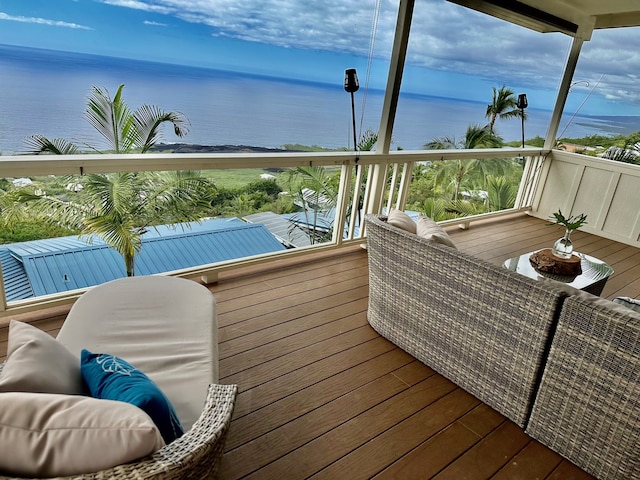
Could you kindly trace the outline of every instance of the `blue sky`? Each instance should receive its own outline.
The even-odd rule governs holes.
[[[0,0],[0,43],[199,66],[331,83],[340,82],[345,68],[356,67],[362,84],[365,80],[374,22],[374,7],[379,4],[370,80],[371,88],[383,88],[385,84],[398,0],[331,1],[313,2],[306,0]],[[559,34],[539,34],[454,5],[442,0],[417,0],[403,91],[457,98],[487,101],[492,87],[506,84],[517,93],[524,92],[542,108],[551,109],[570,44],[570,38]],[[584,48],[575,78],[583,81],[575,86],[568,100],[567,112],[581,107],[581,113],[600,114],[640,115],[640,30],[636,28],[597,32]]]

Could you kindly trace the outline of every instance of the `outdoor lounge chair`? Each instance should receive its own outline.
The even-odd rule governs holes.
[[[87,479],[109,478],[126,479],[202,479],[215,477],[222,453],[236,398],[237,385],[216,385],[218,378],[217,326],[214,297],[209,290],[193,281],[173,277],[157,276],[144,276],[119,279],[96,287],[83,294],[73,306],[57,337],[71,352],[79,356],[82,349],[115,355],[126,360],[143,372],[157,384],[172,404],[185,431],[184,435],[139,461],[96,472],[66,478]]]

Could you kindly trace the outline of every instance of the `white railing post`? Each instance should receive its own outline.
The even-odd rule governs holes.
[[[351,188],[351,177],[352,167],[348,165],[343,165],[341,168],[341,174],[333,228],[332,243],[339,245],[343,242],[347,208],[349,204]]]
[[[5,288],[3,278],[2,266],[0,262],[0,312],[5,312],[7,309],[7,304]]]
[[[353,190],[352,206],[349,224],[348,236],[346,237],[350,240],[355,238],[355,228],[357,222],[359,229],[359,233],[358,238],[362,237],[362,232],[363,228],[361,211],[360,207],[361,191],[363,175],[363,168],[362,166],[357,169],[356,179]]]
[[[529,195],[530,190],[530,186],[533,180],[532,166],[534,162],[532,161],[532,157],[526,157],[521,179],[519,186],[518,191],[514,205],[514,208],[519,208],[523,206],[526,202]]]
[[[382,210],[382,204],[384,197],[387,175],[387,164],[376,164],[371,166],[372,171],[369,180],[367,202],[364,207],[366,213],[373,214],[380,214]]]
[[[387,207],[387,212],[389,212],[393,205],[393,201],[395,196],[396,188],[398,181],[398,176],[399,164],[395,163],[393,166],[393,171],[391,180],[388,192]],[[397,199],[400,200],[398,195]]]
[[[414,162],[408,162],[404,163],[398,194],[397,206],[396,207],[397,209],[404,210],[406,204],[410,186],[412,181],[412,174],[413,170]]]

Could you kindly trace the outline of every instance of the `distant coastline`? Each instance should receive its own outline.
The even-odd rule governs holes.
[[[300,150],[295,150],[242,145],[205,145],[181,143],[157,143],[149,151],[163,153],[277,153],[302,151]]]

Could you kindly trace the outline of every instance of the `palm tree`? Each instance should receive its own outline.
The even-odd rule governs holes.
[[[464,149],[493,148],[502,146],[502,140],[492,132],[488,126],[470,125],[467,130],[463,139],[456,141],[454,137],[447,137],[437,138],[424,145],[424,149],[448,149],[457,148]],[[434,179],[437,184],[449,179],[454,190],[453,199],[454,203],[458,201],[462,185],[466,178],[473,172],[483,168],[483,162],[473,159],[465,160],[453,160],[445,162],[436,174]]]
[[[166,112],[156,106],[144,105],[132,112],[121,96],[125,84],[120,84],[112,101],[107,90],[92,86],[85,112],[85,118],[100,134],[107,143],[107,149],[113,153],[129,153],[133,151],[146,152],[159,140],[161,125],[167,122],[172,123],[176,136],[182,137],[188,133],[188,120],[180,112]],[[73,142],[59,138],[51,140],[41,135],[33,135],[26,140],[32,154],[74,154],[80,152],[80,147]],[[90,150],[101,151],[97,148],[87,145]]]
[[[640,142],[632,143],[634,142],[627,142],[623,147],[615,146],[610,147],[600,156],[603,158],[623,162],[623,163],[640,164]]]
[[[524,117],[526,121],[526,113],[516,108],[517,102],[515,95],[515,93],[504,85],[499,89],[493,88],[492,104],[487,105],[486,113],[485,116],[490,119],[488,124],[490,132],[494,132],[494,125],[497,118],[503,119],[518,118]]]
[[[358,151],[371,151],[376,144],[378,139],[378,134],[371,129],[367,129],[361,136],[361,138],[358,143]]]
[[[489,148],[498,148],[502,146],[502,139],[498,136],[490,129],[489,125],[483,126],[477,124],[473,124],[468,126],[465,136],[460,140],[456,141],[455,137],[446,137],[436,138],[424,145],[424,149],[466,149]]]
[[[208,208],[213,186],[210,181],[202,177],[198,172],[182,171],[157,173],[153,172],[101,174],[90,174],[78,178],[70,177],[68,181],[82,186],[67,199],[52,196],[22,193],[22,201],[27,203],[44,219],[77,231],[91,240],[95,236],[101,238],[105,243],[123,256],[127,276],[134,276],[134,260],[142,245],[142,235],[155,225],[199,221]]]
[[[197,172],[184,171],[180,172],[158,172],[92,174],[77,178],[71,177],[67,181],[81,186],[68,199],[22,192],[21,201],[26,202],[45,219],[77,231],[90,238],[97,236],[123,256],[127,276],[134,276],[134,259],[142,244],[142,235],[152,226],[161,224],[198,221],[209,208],[213,192],[213,184]],[[124,85],[120,85],[112,101],[107,90],[92,86],[84,116],[107,143],[108,149],[114,153],[146,152],[158,141],[161,125],[166,122],[172,122],[176,136],[182,137],[188,132],[186,119],[181,113],[165,112],[158,107],[145,105],[132,112],[121,96]],[[50,140],[41,135],[33,135],[26,141],[32,148],[32,154],[72,154],[80,152],[80,147],[74,143],[61,138]],[[92,150],[101,151],[94,147],[88,146]]]

